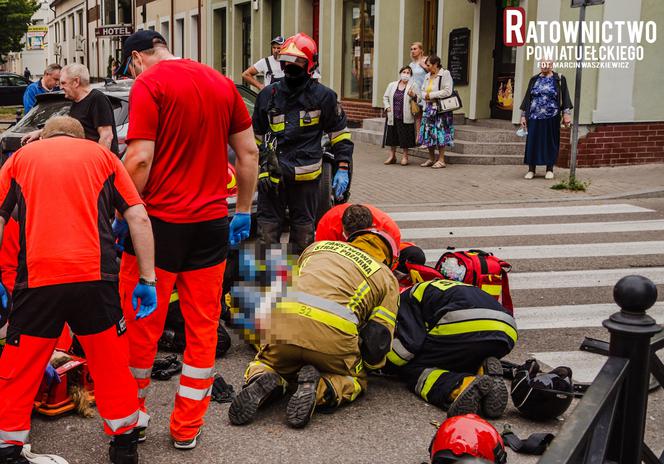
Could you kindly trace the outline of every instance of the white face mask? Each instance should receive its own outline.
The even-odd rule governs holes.
[[[409,81],[411,77],[410,74],[406,73],[402,73],[400,76],[402,81],[408,82]]]

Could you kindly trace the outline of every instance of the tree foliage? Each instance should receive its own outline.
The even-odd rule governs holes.
[[[4,61],[3,58],[7,53],[20,51],[23,46],[22,41],[25,35],[32,16],[39,7],[38,3],[34,0],[0,0],[0,60]]]

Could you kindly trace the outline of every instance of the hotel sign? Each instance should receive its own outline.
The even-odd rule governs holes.
[[[133,29],[132,25],[119,24],[121,25],[111,25],[99,27],[95,28],[95,37],[120,37],[129,36],[133,33]]]

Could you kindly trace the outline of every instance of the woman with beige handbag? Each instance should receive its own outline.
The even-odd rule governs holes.
[[[390,147],[391,155],[383,164],[396,164],[396,147],[402,148],[404,153],[399,163],[404,166],[408,164],[408,149],[416,146],[415,133],[415,121],[413,109],[419,110],[417,103],[419,89],[411,82],[412,72],[410,66],[404,66],[399,71],[400,79],[389,84],[383,97],[384,107],[387,114],[386,145]]]

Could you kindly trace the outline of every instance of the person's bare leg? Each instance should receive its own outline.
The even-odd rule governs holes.
[[[403,151],[403,155],[400,162],[401,165],[408,165],[409,161],[408,155],[409,156],[408,148],[404,148]]]
[[[392,146],[394,147],[390,147],[391,153],[389,158],[384,161],[384,164],[388,165],[391,164],[395,164],[396,162],[396,146]]]

